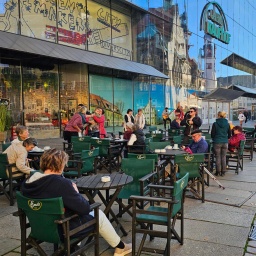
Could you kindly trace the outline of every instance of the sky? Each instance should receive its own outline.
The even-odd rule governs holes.
[[[231,35],[231,39],[229,44],[225,44],[215,39],[214,40],[216,47],[216,71],[217,77],[222,76],[229,76],[245,74],[244,72],[228,67],[219,63],[224,59],[234,52],[239,55],[256,63],[256,54],[254,49],[256,41],[256,30],[254,21],[256,14],[256,0],[218,0],[217,2],[222,8],[227,20],[228,26],[228,31]],[[188,28],[190,32],[192,32],[189,43],[191,46],[189,52],[190,57],[198,60],[199,49],[203,47],[204,42],[203,38],[204,36],[204,32],[200,30],[200,16],[205,5],[211,1],[205,0],[173,0],[171,4],[177,4],[179,7],[179,13],[182,14],[186,8],[188,19]],[[149,3],[149,8],[158,7],[162,4],[162,0],[129,0],[133,3],[147,9]]]

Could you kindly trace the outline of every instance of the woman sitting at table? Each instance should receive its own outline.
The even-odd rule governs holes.
[[[144,153],[143,146],[145,146],[145,136],[142,130],[141,130],[139,125],[135,124],[134,125],[132,128],[132,133],[130,138],[127,144],[129,146],[135,146],[131,148],[134,153]]]
[[[234,152],[239,146],[241,140],[246,140],[244,133],[242,131],[242,127],[240,126],[236,126],[233,128],[233,132],[234,134],[229,138],[228,143],[228,150],[232,152]]]
[[[65,209],[65,215],[68,216],[78,213],[78,217],[70,220],[70,224],[71,230],[81,225],[81,223],[85,223],[93,219],[93,212],[90,212],[90,206],[88,201],[80,194],[75,184],[71,180],[67,179],[62,176],[63,170],[68,161],[68,155],[63,151],[54,148],[46,151],[42,156],[40,162],[40,168],[43,173],[36,173],[22,185],[22,192],[26,197],[35,198],[49,198],[62,197]],[[109,221],[103,212],[99,209],[99,233],[115,250],[114,256],[120,256],[128,254],[132,251],[132,244],[125,244],[118,235]],[[91,230],[85,229],[79,232],[78,235],[82,236]]]
[[[27,158],[28,154],[28,152],[32,150],[36,145],[37,147],[37,143],[36,139],[32,138],[26,138],[28,139],[24,140],[22,144],[20,143],[13,143],[2,153],[6,153],[7,155],[8,160],[10,164],[16,164],[16,167],[13,167],[12,171],[15,172],[18,170],[22,173],[15,175],[15,177],[19,176],[23,177],[25,173],[27,177],[28,176],[31,175],[35,170],[29,167],[29,162]]]

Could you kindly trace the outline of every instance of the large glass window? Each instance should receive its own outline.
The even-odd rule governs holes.
[[[48,66],[38,68],[26,67],[23,68],[23,89],[24,105],[25,125],[29,127],[31,137],[40,138],[59,137],[59,125],[54,121],[58,119],[59,102],[58,97],[58,80],[57,65]]]

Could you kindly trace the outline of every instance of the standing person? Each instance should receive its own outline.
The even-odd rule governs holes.
[[[27,158],[28,154],[28,152],[32,150],[36,145],[37,147],[37,143],[36,139],[32,138],[27,138],[21,143],[13,143],[2,153],[7,154],[7,157],[10,164],[16,164],[16,167],[13,167],[13,172],[17,171],[18,170],[23,173],[23,174],[17,175],[15,176],[23,176],[25,173],[27,176],[31,175],[31,171],[33,173],[35,170],[29,167],[29,163]]]
[[[164,111],[162,112],[162,116],[164,124],[164,128],[166,131],[166,124],[168,120],[171,124],[171,120],[169,116],[170,114],[170,112],[168,112],[168,107],[165,107]]]
[[[197,110],[195,107],[191,107],[189,111],[190,112],[187,112],[184,118],[181,122],[180,125],[182,126],[186,126],[184,131],[184,135],[183,142],[185,144],[189,144],[189,140],[191,137],[191,132],[194,130],[199,129],[199,128],[202,124],[202,122],[200,118],[197,114]]]
[[[132,109],[128,109],[127,112],[124,117],[124,131],[125,131],[127,130],[126,125],[128,122],[133,123],[134,123],[135,119],[134,118]]]
[[[90,204],[79,192],[75,184],[70,180],[63,177],[63,170],[68,161],[68,156],[64,151],[55,149],[46,150],[46,152],[41,156],[40,167],[43,173],[36,172],[32,178],[27,179],[22,185],[22,192],[24,196],[38,199],[62,197],[65,209],[65,216],[71,216],[76,213],[79,216],[70,220],[70,224],[71,230],[81,225],[81,223],[85,223],[94,218],[93,212],[90,212]],[[115,249],[114,256],[120,256],[128,254],[132,251],[132,244],[125,244],[118,235],[109,221],[103,212],[99,209],[99,234]],[[78,232],[82,236],[88,233],[88,228]],[[60,228],[60,232],[62,232]]]
[[[239,121],[241,128],[245,119],[245,117],[243,113],[241,112],[243,111],[240,111],[238,117],[238,118]]]
[[[135,117],[135,124],[137,124],[140,130],[141,128],[141,130],[144,129],[145,123],[145,117],[143,113],[142,109],[138,109],[138,112]]]
[[[242,127],[238,126],[235,126],[233,129],[233,131],[234,135],[229,138],[228,143],[228,150],[232,152],[233,152],[239,147],[241,139],[242,140],[246,140],[245,135],[242,131]]]
[[[21,145],[23,141],[29,137],[29,132],[27,127],[26,126],[18,125],[15,130],[16,135],[17,133],[17,138],[12,141],[12,144],[19,143],[21,143]]]
[[[86,113],[87,109],[85,106],[81,106],[78,110],[79,110],[78,112],[74,114],[67,124],[63,133],[64,140],[67,140],[69,144],[70,142],[71,144],[71,137],[74,136],[80,136],[82,135],[82,131],[86,122]]]
[[[245,119],[245,123],[247,123],[248,119],[248,111],[246,109],[243,114],[244,114]]]
[[[94,114],[92,114],[93,119],[95,120],[99,127],[100,138],[105,138],[107,133],[106,132],[104,125],[105,125],[105,121],[104,110],[100,108],[96,108]]]
[[[170,127],[172,129],[179,129],[180,128],[180,124],[181,120],[180,119],[180,115],[179,114],[175,114],[175,119],[171,122]]]
[[[211,135],[213,142],[213,149],[216,159],[216,171],[215,175],[217,176],[219,175],[224,176],[226,171],[226,155],[228,147],[228,139],[230,138],[231,134],[230,126],[227,119],[226,118],[226,114],[223,110],[218,112],[218,117],[212,126]]]
[[[184,114],[183,107],[180,105],[178,105],[174,112],[175,112],[175,116],[178,115],[180,120],[183,120],[184,118]]]

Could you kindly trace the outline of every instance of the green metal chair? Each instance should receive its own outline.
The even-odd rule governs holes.
[[[246,139],[244,147],[243,158],[246,158],[250,159],[251,162],[253,159],[254,146],[256,133],[254,132],[250,132],[245,134],[246,135]]]
[[[245,143],[246,141],[241,139],[239,147],[236,152],[227,152],[226,158],[226,162],[229,170],[231,169],[236,171],[234,172],[237,174],[239,174],[239,170],[240,168],[242,172],[243,170],[243,156]]]
[[[164,134],[163,133],[159,133],[155,134],[156,133],[151,133],[152,141],[155,142],[159,142],[165,139],[164,136]]]
[[[105,169],[110,173],[114,170],[119,171],[120,167],[120,159],[122,159],[122,154],[121,156],[122,150],[122,144],[112,145],[109,139],[93,139],[92,137],[91,142],[92,147],[97,148],[99,148],[99,155],[97,159],[97,168],[100,169],[104,168]]]
[[[11,144],[11,142],[4,142],[6,143],[2,143],[2,152],[4,152]]]
[[[157,174],[157,183],[160,184],[164,174],[165,168],[167,166],[168,162],[165,160],[160,160],[158,154],[138,154],[128,153],[128,158],[134,158],[142,160],[145,159],[153,159],[155,162],[155,171]]]
[[[149,132],[152,132],[157,130],[157,126],[149,126],[148,128]]]
[[[67,143],[68,142],[63,142],[64,147],[64,151],[69,154],[70,158],[73,159],[78,159],[82,156],[81,155],[82,150],[90,150],[91,148],[91,137],[87,136],[83,137],[79,137],[73,136],[71,138],[71,144]],[[66,147],[67,144],[70,147]]]
[[[74,229],[70,230],[69,223],[70,220],[77,217],[77,215],[66,217],[64,216],[65,210],[62,199],[62,197],[45,199],[36,199],[25,197],[18,191],[16,195],[17,197],[18,211],[13,214],[14,216],[18,216],[20,221],[21,235],[21,255],[25,256],[28,249],[35,248],[40,255],[45,256],[49,255],[49,253],[44,251],[40,245],[42,242],[46,242],[54,244],[54,255],[76,255],[80,254],[90,246],[94,244],[95,248],[94,251],[95,255],[99,255],[99,228],[98,224],[99,208],[100,204],[98,203],[91,205],[91,210],[94,210],[94,214],[95,218],[88,222]],[[93,236],[94,240],[88,240],[88,243],[83,244],[81,247],[75,247],[80,241],[88,236]],[[88,235],[86,236],[79,236],[79,232],[84,229],[88,229]],[[60,228],[61,226],[64,235],[63,238],[59,235]],[[27,229],[30,228],[30,233],[27,237]],[[70,252],[72,247],[76,252]]]
[[[65,168],[63,173],[65,177],[72,178],[76,177],[78,178],[89,173],[93,173],[96,174],[96,165],[95,160],[99,155],[99,148],[94,148],[96,149],[86,150],[82,150],[81,157],[81,159],[77,161],[75,159],[75,161],[69,161],[69,166]],[[71,162],[71,166],[70,163],[70,162]]]
[[[171,139],[173,136],[178,136],[180,134],[180,130],[178,129],[168,129],[168,135]]]
[[[165,147],[170,145],[170,141],[155,142],[153,141],[154,142],[149,142],[149,150],[152,152],[156,151],[154,150],[157,149],[164,149]]]
[[[8,154],[2,153],[0,155],[0,192],[4,192],[3,193],[7,198],[10,202],[10,206],[13,206],[15,197],[14,194],[14,187],[19,187],[19,183],[24,179],[24,173],[21,172],[17,170],[13,171],[13,167],[17,166],[14,164],[9,164],[9,163],[7,155]]]
[[[181,155],[176,155],[174,158],[175,170],[177,179],[179,179],[183,177],[188,173],[189,173],[189,183],[188,187],[193,195],[197,198],[201,199],[204,204],[204,200],[205,202],[204,176],[202,168],[205,158],[205,154],[179,154]],[[200,191],[200,190],[200,185],[201,183],[202,191]]]
[[[173,136],[172,140],[174,144],[178,144],[180,146],[182,143],[182,136],[180,135],[176,135],[178,136]]]
[[[150,183],[154,182],[155,172],[154,173],[155,167],[155,159],[145,159],[123,158],[121,164],[121,170],[126,174],[133,177],[133,182],[130,183],[123,187],[118,196],[117,201],[119,205],[119,212],[117,217],[121,217],[126,211],[131,217],[132,215],[129,209],[133,206],[129,196],[135,195],[139,195],[143,196],[148,195],[149,191],[147,187]],[[128,200],[128,204],[124,204],[123,201],[124,199]],[[143,205],[138,205],[138,207],[143,208]]]
[[[132,233],[132,255],[141,255],[142,251],[161,254],[167,256],[171,255],[171,239],[176,239],[182,246],[184,242],[184,199],[185,189],[188,183],[189,174],[186,174],[179,180],[174,183],[174,186],[169,186],[149,185],[151,197],[137,196],[133,196],[131,197],[133,204]],[[158,244],[150,247],[150,242],[148,247],[145,246],[145,241],[148,234],[151,241],[155,237],[166,238],[166,245],[164,249],[160,249]],[[155,197],[155,190],[171,190],[171,196],[167,198],[165,197]],[[140,203],[142,204],[146,201],[150,202],[150,206],[147,208],[139,209],[135,206]],[[178,218],[180,219],[180,230],[179,232],[175,230],[175,225]],[[136,241],[141,241],[137,254],[135,253],[136,247]],[[154,230],[154,226],[162,226],[163,231],[158,230]],[[139,233],[144,235],[143,237],[138,239],[135,235]]]

